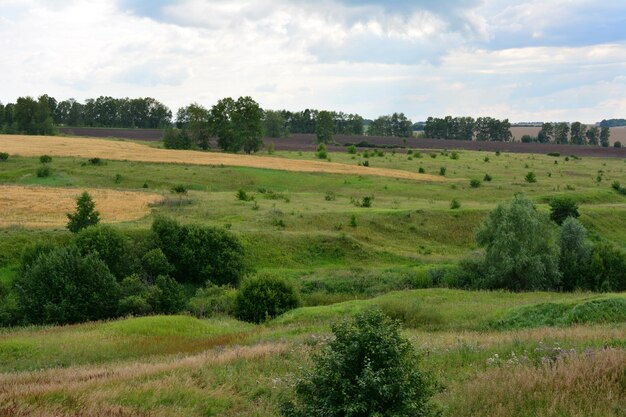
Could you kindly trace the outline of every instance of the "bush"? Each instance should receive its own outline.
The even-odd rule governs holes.
[[[332,326],[334,337],[314,359],[314,367],[306,373],[297,383],[295,389],[295,401],[285,402],[282,407],[283,414],[289,417],[320,416],[338,417],[343,416],[418,416],[425,417],[438,415],[438,411],[430,401],[431,396],[436,392],[436,386],[430,376],[419,369],[420,359],[409,341],[402,337],[398,322],[391,320],[378,309],[360,313],[351,321]]]
[[[620,249],[609,243],[600,243],[595,246],[591,255],[590,268],[590,273],[585,288],[591,289],[597,291],[610,291],[619,292],[626,291],[626,254]]]
[[[277,316],[299,306],[299,298],[298,294],[293,286],[285,280],[269,276],[260,276],[248,280],[243,283],[240,290],[237,295],[235,303],[235,311],[238,318],[245,321],[256,323],[260,323]]]
[[[488,174],[485,174],[484,178],[482,179],[486,182],[491,182],[492,180],[492,176]]]
[[[551,152],[546,154],[549,156],[554,157],[560,157],[560,153],[558,152]]]
[[[165,148],[170,149],[192,149],[192,139],[185,129],[166,129],[164,133],[163,139]]]
[[[550,206],[550,219],[559,225],[563,224],[564,221],[569,217],[578,218],[580,215],[578,211],[578,205],[571,197],[565,196],[557,197],[552,199],[549,204]]]
[[[450,204],[450,209],[459,209],[461,207],[461,203],[456,199],[453,199]]]
[[[482,182],[478,179],[471,179],[470,182],[470,187],[472,188],[476,188],[480,187],[481,183]]]
[[[169,275],[174,272],[174,268],[168,261],[166,256],[160,248],[156,248],[145,253],[141,259],[141,266],[149,282],[154,282],[159,275]]]
[[[614,180],[611,186],[615,191],[620,191],[621,187],[620,181]]]
[[[446,174],[446,167],[440,167],[439,174],[441,176],[445,176]]]
[[[334,192],[331,191],[327,191],[325,195],[325,201],[334,201],[336,200],[336,196]]]
[[[421,173],[425,173],[425,169],[423,167],[419,167],[418,172],[418,173],[423,174]]]
[[[347,152],[350,154],[355,154],[357,153],[357,149],[355,145],[350,145],[349,147],[348,145]]]
[[[587,231],[581,223],[573,217],[569,216],[563,222],[559,232],[559,244],[560,250],[559,267],[562,274],[561,285],[562,289],[566,291],[572,291],[578,288],[583,288],[587,286],[586,277],[589,271],[589,266],[592,247],[586,240],[586,235]]]
[[[217,286],[207,281],[206,286],[197,290],[194,296],[188,301],[188,308],[192,314],[198,317],[211,317],[215,315],[227,315],[234,314],[235,308],[235,302],[237,294],[237,290],[228,286]]]
[[[48,155],[41,155],[39,159],[42,164],[46,164],[51,162],[52,161],[52,157]]]
[[[615,143],[614,141],[614,147],[616,148],[620,148],[622,147],[622,143],[620,141],[616,141]]]
[[[9,154],[5,152],[0,152],[0,162],[3,162],[8,160],[9,156]]]
[[[532,172],[528,172],[525,177],[525,181],[528,183],[533,183],[537,182],[535,173],[531,171]]]
[[[153,240],[156,247],[160,248],[175,269],[173,275],[179,282],[203,283],[210,281],[218,285],[231,285],[236,287],[247,270],[244,249],[236,237],[231,233],[221,228],[204,227],[193,225],[182,226],[173,220],[164,218],[156,218],[152,224]]]
[[[95,210],[95,204],[88,192],[84,191],[76,200],[76,209],[75,213],[68,213],[67,216],[69,220],[67,226],[67,227],[72,233],[76,233],[85,228],[91,226],[98,224],[100,220],[99,212]]]
[[[316,154],[319,159],[326,159],[328,156],[325,144],[324,143],[320,143],[317,149],[317,153]]]
[[[453,151],[450,155],[450,159],[454,160],[458,160],[459,158],[459,154],[457,152]]]
[[[524,290],[534,290],[557,289],[560,281],[560,273],[558,267],[558,250],[554,229],[548,221],[547,217],[537,211],[533,202],[518,194],[510,204],[500,204],[483,223],[476,234],[476,240],[479,245],[485,248],[484,269],[484,275],[477,285],[482,288],[494,289],[499,288],[517,291]]]
[[[116,229],[106,225],[97,225],[88,227],[82,230],[75,235],[73,242],[79,250],[83,256],[93,253],[106,264],[110,271],[120,280],[127,276],[131,271],[132,260],[129,240],[126,236]]]
[[[42,253],[16,280],[15,286],[19,304],[26,322],[35,324],[54,323],[59,324],[74,323],[109,318],[116,315],[118,306],[119,288],[115,278],[104,262],[93,253],[83,257],[78,248],[73,246],[56,249],[48,253]]]
[[[239,189],[236,194],[236,196],[237,200],[244,201],[250,201],[254,200],[254,196],[250,195],[248,195],[246,191],[242,189]]]
[[[36,176],[39,178],[45,178],[50,176],[52,172],[52,171],[49,166],[45,165],[41,165],[36,171]]]
[[[100,157],[96,157],[88,159],[88,161],[91,165],[95,165],[98,166],[103,164],[103,162]]]
[[[187,300],[184,293],[183,287],[171,277],[163,275],[159,275],[156,279],[154,285],[159,291],[159,296],[156,300],[156,304],[152,306],[156,312],[166,314],[174,314],[180,312],[184,309]]]

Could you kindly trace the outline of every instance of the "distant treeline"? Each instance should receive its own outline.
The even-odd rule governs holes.
[[[529,135],[522,136],[521,141],[527,143],[535,142],[544,143],[569,144],[578,145],[600,145],[604,147],[609,147],[610,128],[606,126],[601,127],[595,126],[588,127],[580,122],[575,122],[570,124],[563,122],[560,123],[543,123],[541,129],[536,137]]]
[[[489,117],[480,117],[476,119],[469,117],[455,117],[447,116],[443,118],[437,118],[429,117],[424,126],[424,136],[428,138],[437,139],[447,139],[471,141],[473,140],[482,141],[497,141],[506,142],[512,140],[512,135],[510,130],[511,125],[508,119],[500,120]]]
[[[606,119],[600,122],[599,126],[602,127],[622,127],[626,126],[626,119],[610,119],[606,120]]]
[[[201,118],[209,113],[208,109],[196,103],[180,108],[174,118],[171,110],[156,99],[149,97],[131,99],[102,96],[94,99],[90,98],[81,103],[72,98],[60,101],[48,95],[43,95],[36,99],[29,97],[19,97],[15,103],[0,104],[0,132],[28,134],[54,134],[56,126],[119,128],[141,128],[164,129],[175,127],[180,128],[187,125],[190,113],[196,112]],[[320,112],[325,122],[329,113],[332,120],[332,134],[343,135],[362,135],[411,137],[413,130],[413,123],[402,113],[396,113],[365,121],[361,115],[340,112],[306,109],[302,111],[274,110],[263,111],[262,118],[265,135],[269,137],[285,137],[291,134],[315,134],[319,131]]]

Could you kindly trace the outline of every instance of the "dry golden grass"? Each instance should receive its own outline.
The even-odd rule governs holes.
[[[498,367],[478,375],[473,381],[448,394],[454,399],[447,415],[462,416],[519,417],[533,415],[547,417],[559,417],[564,416],[585,417],[620,416],[626,411],[626,352],[618,349],[608,349],[570,356],[563,356],[554,361],[547,361],[540,366],[524,365],[517,365]]]
[[[40,417],[63,416],[137,416],[176,415],[165,409],[146,413],[136,408],[115,404],[116,398],[139,386],[153,392],[158,397],[160,392],[169,390],[174,385],[181,385],[191,393],[199,391],[206,395],[215,390],[225,389],[220,387],[207,387],[204,391],[199,388],[197,382],[189,379],[188,372],[208,367],[220,367],[239,360],[258,362],[273,356],[279,355],[288,349],[287,345],[278,343],[207,351],[193,356],[181,357],[171,356],[151,361],[124,363],[95,367],[88,366],[10,374],[0,374],[0,416],[35,416]]]
[[[378,176],[433,182],[440,182],[451,181],[444,177],[399,170],[359,166],[321,161],[297,160],[260,156],[178,150],[170,150],[154,148],[136,143],[88,138],[75,138],[13,135],[0,135],[0,149],[13,155],[30,156],[39,156],[45,154],[53,156],[69,156],[85,158],[97,157],[114,160],[124,160],[150,162],[177,163],[203,165],[220,165],[272,169],[289,171]]]
[[[81,189],[7,185],[0,185],[0,227],[15,225],[27,227],[49,227],[64,226],[67,222],[66,213],[75,211],[75,198],[85,190]],[[103,220],[107,222],[118,222],[134,220],[146,216],[150,211],[149,205],[161,201],[163,197],[157,194],[151,193],[110,190],[105,189],[85,189],[90,193]]]

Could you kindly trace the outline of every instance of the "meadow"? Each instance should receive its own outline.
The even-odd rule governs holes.
[[[282,152],[247,157],[239,166],[232,166],[233,155],[185,151],[168,157],[170,151],[119,141],[76,142],[78,151],[48,146],[47,138],[36,138],[42,147],[15,147],[16,137],[0,136],[0,150],[12,154],[0,167],[0,190],[14,190],[15,203],[0,205],[0,282],[8,286],[17,274],[21,249],[35,241],[65,242],[71,238],[62,221],[68,206],[47,204],[46,200],[90,190],[104,190],[114,197],[101,207],[114,206],[119,192],[119,209],[129,217],[103,217],[105,221],[136,237],[146,235],[155,216],[165,215],[185,224],[199,223],[228,229],[240,238],[256,271],[285,277],[299,288],[304,306],[257,326],[226,317],[154,316],[63,326],[37,326],[0,329],[0,416],[120,416],[225,415],[273,416],[314,352],[327,340],[331,324],[375,305],[404,324],[404,333],[422,355],[423,366],[435,374],[442,387],[435,398],[446,416],[626,416],[626,295],[614,293],[510,293],[433,288],[433,281],[477,248],[473,238],[475,229],[495,206],[522,192],[547,213],[549,199],[566,194],[579,202],[581,219],[593,241],[607,240],[626,249],[626,198],[610,187],[615,180],[626,185],[625,161],[620,159],[465,151],[413,151],[409,154],[386,151],[329,152],[329,162],[310,152]],[[56,213],[57,222],[34,222],[28,204]],[[35,175],[44,152],[53,156],[48,178]],[[33,200],[15,187],[30,191],[46,190],[51,196]],[[133,196],[140,196],[141,203],[131,216]],[[253,198],[246,202],[236,197],[240,189]],[[185,195],[170,191],[181,184],[189,190]],[[529,183],[523,178],[534,171],[538,182]],[[159,151],[159,159],[148,159],[149,151]],[[103,159],[96,165],[87,160],[95,156]],[[451,200],[457,200],[461,207],[451,209]],[[471,179],[481,180],[478,187],[470,186]],[[24,209],[15,211],[21,197]],[[368,196],[372,206],[362,206]]]

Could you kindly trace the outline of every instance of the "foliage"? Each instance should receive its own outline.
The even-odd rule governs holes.
[[[39,159],[42,164],[46,164],[51,162],[52,161],[52,157],[48,155],[41,155]]]
[[[317,116],[316,121],[316,126],[315,130],[317,142],[321,144],[330,143],[333,141],[333,137],[335,129],[332,113],[327,111],[320,111]],[[318,157],[320,153],[318,149]]]
[[[162,275],[167,276],[174,272],[174,268],[168,261],[166,256],[160,248],[148,250],[141,258],[141,267],[149,283],[150,282],[154,282],[158,276]]]
[[[238,318],[245,321],[256,323],[260,323],[277,316],[297,307],[300,303],[298,294],[295,288],[289,283],[283,279],[265,275],[261,275],[244,281],[237,295],[235,302],[235,313]]]
[[[84,228],[98,224],[100,220],[99,212],[95,210],[95,205],[89,193],[85,191],[76,200],[76,211],[73,213],[68,213],[67,216],[69,220],[67,226],[68,229],[73,233],[77,233]]]
[[[446,167],[440,167],[439,174],[440,176],[444,176],[446,175],[446,171],[447,171]]]
[[[320,143],[317,148],[317,150],[316,154],[319,159],[326,159],[328,156],[327,150],[325,145],[324,143]]]
[[[491,175],[487,174],[486,173],[483,179],[486,182],[491,182],[493,178],[492,177]]]
[[[531,171],[527,173],[525,177],[525,181],[528,183],[536,183],[537,179],[536,178],[536,174],[533,172]]]
[[[265,136],[272,138],[280,138],[288,136],[289,132],[287,128],[287,121],[284,114],[280,111],[266,110],[264,113],[264,120],[263,118],[264,130]]]
[[[245,262],[245,253],[243,247],[234,235],[222,229],[192,225],[181,225],[175,221],[161,217],[154,220],[152,225],[153,239],[156,246],[161,249],[175,269],[173,275],[179,282],[203,283],[209,281],[219,285],[228,285],[237,286],[247,269]]]
[[[567,196],[552,198],[550,202],[550,219],[559,225],[562,225],[565,220],[569,217],[578,218],[580,215],[578,211],[578,204],[571,197]]]
[[[41,165],[36,171],[36,176],[39,178],[46,178],[50,176],[52,172],[51,168],[50,167],[46,165]]]
[[[516,291],[526,290],[554,289],[558,287],[561,275],[558,269],[558,248],[556,244],[554,231],[543,214],[539,213],[532,202],[521,195],[517,195],[510,204],[500,204],[483,223],[476,234],[476,240],[479,245],[485,248],[484,269],[484,277],[481,282],[475,283],[480,288],[503,288]]]
[[[450,203],[450,209],[459,209],[461,207],[461,203],[456,199],[453,199]]]
[[[57,249],[47,253],[42,253],[17,279],[15,285],[20,307],[27,322],[39,324],[48,323],[74,323],[113,317],[117,312],[117,303],[119,291],[118,284],[104,262],[99,259],[96,254],[82,255],[76,245]]]
[[[237,200],[244,201],[250,201],[254,200],[254,196],[253,195],[249,195],[245,190],[241,189],[239,189],[236,194],[236,196]]]
[[[188,301],[188,308],[192,314],[198,317],[211,317],[215,315],[227,315],[234,314],[235,310],[235,302],[237,294],[237,290],[229,286],[220,286],[207,282],[206,286],[198,289],[193,297]]]
[[[611,244],[607,243],[600,243],[595,246],[591,255],[590,272],[585,288],[591,289],[597,291],[626,291],[626,255],[623,251]]]
[[[481,183],[482,182],[478,179],[471,179],[470,182],[470,187],[472,188],[476,188],[480,187]]]
[[[165,148],[170,149],[191,149],[193,145],[192,140],[186,129],[177,129],[169,128],[164,131],[163,141]]]
[[[0,162],[3,162],[8,160],[9,156],[9,154],[5,152],[0,152]]]
[[[394,113],[390,115],[381,116],[371,122],[367,132],[371,136],[387,136],[408,138],[412,136],[413,130],[413,123],[402,113]]]
[[[87,227],[79,231],[73,238],[73,242],[79,250],[83,256],[93,253],[106,264],[110,271],[120,280],[129,274],[131,270],[132,261],[129,239],[122,233],[118,230],[107,225],[96,225]]]
[[[587,286],[586,277],[589,273],[591,253],[593,248],[586,240],[587,231],[581,223],[573,217],[570,216],[565,219],[559,231],[559,244],[560,250],[559,267],[562,274],[561,287],[567,291],[572,291],[578,288],[584,288]]]
[[[298,381],[295,388],[296,402],[286,403],[283,407],[283,414],[289,417],[310,416],[340,417],[345,416],[437,416],[439,411],[430,403],[430,398],[435,392],[435,384],[430,376],[419,369],[420,359],[409,341],[401,337],[399,322],[391,320],[379,310],[373,309],[358,314],[353,321],[340,323],[332,326],[334,337],[314,359],[315,366]]]
[[[350,154],[355,154],[357,153],[357,149],[355,145],[350,145],[349,147],[348,145],[347,152]]]

